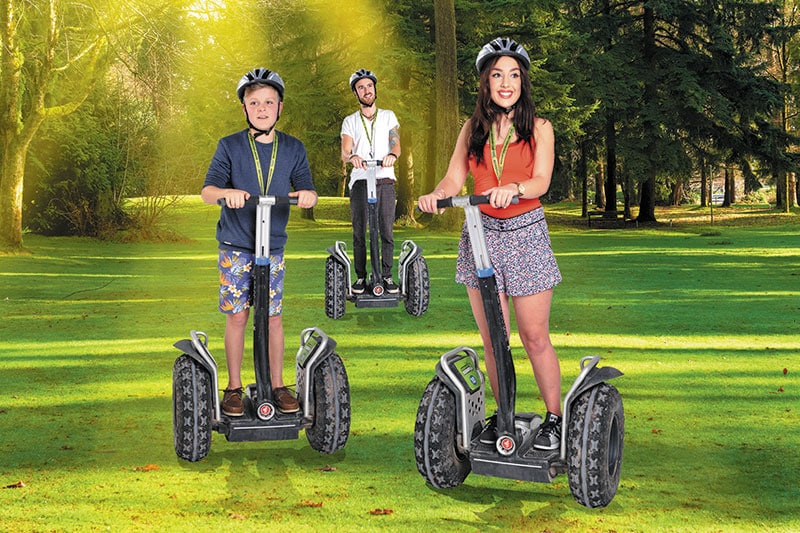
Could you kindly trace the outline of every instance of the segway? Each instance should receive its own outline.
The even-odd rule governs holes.
[[[605,382],[623,374],[615,368],[598,366],[599,356],[583,357],[580,362],[580,373],[564,398],[560,448],[553,450],[533,449],[532,442],[543,417],[536,413],[515,413],[516,377],[493,268],[489,259],[478,205],[488,203],[488,196],[462,196],[438,200],[437,208],[464,207],[483,304],[489,327],[496,362],[499,385],[496,419],[496,440],[490,444],[481,441],[480,435],[485,426],[484,387],[485,381],[476,351],[463,345],[442,355],[436,366],[436,375],[427,386],[420,402],[415,423],[414,445],[417,468],[428,483],[438,488],[450,488],[460,485],[472,470],[477,474],[525,481],[550,483],[559,473],[567,473],[572,494],[580,504],[591,508],[607,506],[615,495],[619,482],[623,448],[624,422],[622,399],[616,388]]]
[[[246,386],[243,416],[231,417],[221,412],[217,364],[208,347],[208,337],[204,332],[192,330],[189,339],[179,340],[174,346],[184,353],[175,360],[173,371],[173,424],[175,453],[182,459],[194,462],[206,457],[210,449],[213,430],[223,434],[233,442],[296,439],[303,428],[312,448],[321,452],[331,454],[342,448],[348,439],[351,419],[349,383],[343,362],[336,352],[336,342],[317,327],[305,328],[300,335],[300,345],[296,357],[296,391],[300,407],[299,412],[288,414],[279,412],[273,400],[269,363],[269,312],[270,268],[269,245],[271,208],[275,205],[296,205],[297,198],[269,196],[248,199],[248,203],[256,203],[256,235],[252,293],[254,339],[253,343],[255,383]]]
[[[383,279],[379,253],[380,239],[378,221],[376,189],[377,185],[376,172],[382,161],[367,161],[367,201],[369,241],[369,251],[371,268],[364,292],[356,295],[352,290],[351,264],[344,241],[336,241],[334,246],[327,248],[329,255],[326,261],[325,272],[325,312],[329,318],[338,319],[345,315],[346,300],[353,302],[357,308],[379,308],[398,307],[400,300],[404,301],[406,311],[413,316],[420,317],[427,311],[430,297],[430,287],[428,267],[422,253],[422,249],[411,240],[404,240],[398,262],[399,291],[395,294],[386,293]]]

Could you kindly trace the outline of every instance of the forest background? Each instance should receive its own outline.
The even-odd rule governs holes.
[[[642,223],[656,222],[655,206],[691,202],[707,205],[718,192],[726,204],[768,197],[777,209],[789,213],[799,198],[794,176],[798,165],[797,110],[799,47],[798,4],[793,0],[761,1],[637,0],[521,0],[487,1],[356,0],[344,3],[319,0],[120,0],[109,2],[58,0],[0,0],[2,59],[0,67],[0,249],[21,250],[24,233],[157,239],[170,236],[157,223],[178,195],[198,193],[218,138],[245,127],[234,87],[244,72],[259,65],[278,71],[286,83],[285,107],[278,128],[304,140],[319,193],[329,196],[344,196],[346,169],[338,157],[341,119],[356,108],[347,78],[357,68],[373,69],[378,77],[378,106],[393,109],[399,117],[402,149],[398,217],[413,222],[415,197],[430,190],[445,170],[458,129],[472,111],[477,78],[473,60],[481,46],[496,36],[511,37],[525,46],[532,58],[531,77],[538,114],[552,120],[556,133],[557,165],[547,201],[582,200],[584,216],[592,207],[621,213]]]

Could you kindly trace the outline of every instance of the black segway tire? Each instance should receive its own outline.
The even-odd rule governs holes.
[[[345,314],[347,276],[343,265],[333,257],[329,256],[326,261],[325,272],[325,311],[327,316],[332,319],[339,319]]]
[[[424,257],[418,256],[408,267],[406,273],[406,292],[405,307],[407,312],[412,316],[419,317],[423,315],[428,309],[430,298],[430,284],[428,267]]]
[[[332,454],[345,446],[349,435],[351,417],[350,394],[348,379],[344,365],[338,354],[334,352],[318,364],[313,373],[313,387],[314,419],[311,427],[306,430],[306,436],[312,448],[320,452]]]
[[[619,484],[624,440],[624,417],[622,399],[617,389],[606,383],[602,383],[584,392],[571,405],[568,431],[567,452],[568,474],[570,490],[578,503],[590,508],[606,507],[615,495]]]
[[[188,355],[184,354],[176,359],[173,368],[173,422],[174,444],[175,451],[178,457],[187,461],[194,462],[201,460],[207,455],[210,449],[212,437],[212,396],[211,377],[208,371]]]
[[[471,471],[471,464],[466,454],[459,452],[457,445],[458,438],[455,399],[453,394],[437,376],[427,386],[423,394],[417,413],[414,436],[415,459],[418,470],[425,480],[433,486],[439,488],[451,488],[461,485]]]

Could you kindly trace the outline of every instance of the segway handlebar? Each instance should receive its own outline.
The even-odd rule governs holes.
[[[298,201],[298,197],[280,196],[255,196],[251,195],[245,202],[246,205],[257,205],[263,202],[272,205],[297,205]],[[225,198],[219,198],[216,203],[221,206],[225,206],[226,202]]]
[[[460,207],[464,207],[468,205],[474,205],[489,204],[490,200],[490,195],[470,195],[468,196],[455,196],[437,200],[437,208]],[[515,195],[510,203],[515,204],[519,204],[519,197]]]

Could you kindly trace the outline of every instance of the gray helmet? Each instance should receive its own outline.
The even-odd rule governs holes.
[[[280,99],[283,100],[285,87],[283,81],[277,72],[271,71],[265,68],[259,67],[247,72],[240,80],[237,86],[237,95],[240,101],[243,102],[245,90],[249,86],[260,83],[269,85],[273,87],[278,91]]]
[[[376,75],[372,72],[363,68],[358,70],[351,75],[349,83],[350,83],[351,90],[355,90],[354,85],[360,80],[364,78],[370,78],[376,86],[378,82]]]
[[[528,54],[523,47],[510,38],[497,38],[484,45],[479,52],[476,61],[476,67],[479,73],[480,73],[489,60],[498,56],[509,56],[514,58],[521,62],[527,71],[530,69],[530,59]]]

